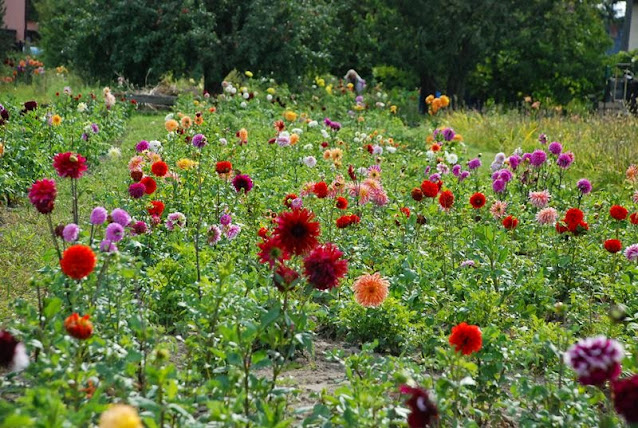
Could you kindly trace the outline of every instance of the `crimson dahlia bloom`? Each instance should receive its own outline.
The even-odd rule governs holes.
[[[469,325],[463,322],[452,328],[452,332],[449,338],[449,343],[454,347],[456,352],[460,352],[464,355],[469,355],[480,350],[482,346],[482,334],[478,326],[474,325]]]
[[[130,196],[135,199],[137,199],[143,197],[146,192],[146,187],[143,183],[139,182],[137,183],[132,183],[129,187],[128,191]]]
[[[346,260],[340,259],[343,254],[332,242],[321,246],[316,247],[308,256],[304,258],[304,273],[309,283],[319,290],[328,290],[337,287],[341,278],[344,277],[348,269],[348,264]]]
[[[312,221],[316,216],[306,209],[297,209],[289,212],[283,212],[276,218],[277,226],[274,231],[274,235],[278,238],[279,242],[284,250],[295,255],[304,255],[317,246],[318,242],[317,238],[320,234],[320,222]]]
[[[453,205],[454,201],[454,197],[453,193],[449,190],[445,190],[440,194],[439,199],[439,203],[444,210],[449,210]]]
[[[322,181],[323,182],[318,182],[314,184],[312,192],[319,198],[322,199],[327,197],[328,193],[328,188],[326,183]]]
[[[439,188],[437,184],[429,180],[425,180],[421,183],[420,187],[422,192],[425,197],[434,198],[438,194],[439,190]]]
[[[233,179],[232,184],[235,188],[238,193],[243,190],[245,194],[249,192],[253,188],[253,183],[251,179],[248,175],[242,174],[243,175],[238,175]]]
[[[616,412],[624,417],[628,424],[634,424],[638,423],[638,375],[633,375],[632,377],[625,379],[613,382],[612,387],[614,406]]]
[[[424,195],[421,189],[417,187],[416,187],[411,190],[411,196],[415,201],[419,202],[424,199]]]
[[[219,174],[227,174],[231,172],[232,170],[232,163],[228,161],[221,161],[216,163],[216,172]]]
[[[260,263],[264,264],[269,263],[271,270],[278,264],[290,258],[290,256],[287,251],[284,250],[276,237],[272,237],[257,244],[257,245],[261,251],[258,254]]]
[[[149,195],[153,194],[156,190],[157,188],[157,184],[155,180],[151,177],[150,176],[146,176],[141,179],[140,183],[142,183],[145,187],[145,192],[148,196]]]
[[[510,215],[503,219],[502,223],[505,229],[510,230],[512,230],[516,228],[518,224],[518,220],[517,218]]]
[[[67,177],[76,179],[80,178],[87,169],[86,158],[79,154],[75,154],[70,152],[59,153],[54,156],[53,161],[53,166],[60,177]]]
[[[348,205],[348,200],[343,197],[337,197],[336,202],[336,208],[343,210],[347,209]]]
[[[411,411],[407,418],[407,423],[410,428],[422,428],[430,426],[438,420],[439,416],[437,407],[431,400],[428,393],[425,389],[418,387],[417,388],[406,385],[402,385],[400,388],[400,392],[410,396],[406,403]]]
[[[48,214],[53,211],[55,201],[57,194],[56,184],[55,181],[48,179],[44,179],[40,180],[37,180],[30,188],[28,196],[30,201],[38,211],[43,214]]]
[[[279,291],[283,292],[291,290],[294,282],[298,279],[300,275],[297,271],[282,264],[281,263],[275,272],[274,271],[273,280],[274,284]]]
[[[622,247],[621,241],[617,239],[609,239],[604,242],[604,247],[608,252],[612,253],[616,253],[620,251],[621,251]]]
[[[168,172],[168,166],[165,162],[161,161],[157,161],[152,164],[151,168],[151,172],[156,176],[160,177],[164,177]]]
[[[616,220],[621,221],[626,219],[628,214],[628,210],[625,208],[619,205],[613,205],[610,209],[610,216]]]
[[[486,203],[486,199],[485,195],[479,192],[477,192],[470,197],[470,203],[474,209],[478,209],[482,208],[485,204]]]

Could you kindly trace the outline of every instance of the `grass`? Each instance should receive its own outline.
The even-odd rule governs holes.
[[[34,299],[35,295],[29,284],[29,280],[43,265],[43,260],[49,260],[51,264],[55,263],[55,256],[45,217],[37,213],[30,204],[26,201],[15,208],[0,207],[0,281],[3,297],[0,301],[0,326],[12,313],[11,302],[16,298]],[[124,177],[128,170],[126,166],[128,158],[113,159],[104,158],[99,166],[89,172],[80,182],[80,215],[86,219],[93,208],[99,205],[110,207],[117,203],[128,181]],[[158,138],[163,134],[163,115],[151,115],[139,114],[132,117],[128,124],[126,132],[119,141],[112,142],[114,146],[119,146],[123,152],[130,151],[135,144],[142,139],[148,140]],[[71,204],[69,183],[64,180],[57,180],[59,191],[53,218],[55,224],[70,217]]]

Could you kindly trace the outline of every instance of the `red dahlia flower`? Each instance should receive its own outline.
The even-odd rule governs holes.
[[[37,180],[30,188],[28,196],[30,201],[38,211],[43,214],[48,214],[53,211],[55,201],[57,194],[56,184],[55,181],[48,179],[44,179],[40,180]]]
[[[485,204],[486,203],[486,199],[485,195],[479,192],[477,192],[470,197],[470,203],[474,209],[478,209],[482,208]]]
[[[161,161],[157,161],[152,164],[151,168],[151,172],[156,176],[160,177],[164,177],[168,172],[168,166],[165,162]]]
[[[620,251],[621,251],[622,247],[621,241],[617,239],[609,239],[604,242],[604,247],[608,252],[612,253],[616,253]]]
[[[424,197],[423,191],[420,188],[416,187],[411,190],[411,196],[415,201],[420,202]]]
[[[279,242],[284,250],[295,255],[301,255],[305,254],[319,244],[317,238],[320,234],[320,227],[319,222],[314,222],[315,215],[306,209],[298,209],[292,211],[280,213],[276,220],[277,226],[274,231],[274,235],[278,238]]]
[[[89,319],[89,315],[87,314],[82,317],[80,317],[78,313],[74,313],[65,319],[64,324],[65,328],[70,335],[75,338],[82,340],[88,339],[92,335],[93,331],[93,326]]]
[[[232,170],[232,166],[231,162],[227,161],[221,161],[216,163],[216,172],[219,174],[227,174],[231,172]]]
[[[269,263],[271,270],[278,264],[290,258],[290,256],[287,251],[284,250],[281,245],[275,237],[271,237],[258,244],[257,245],[261,251],[258,254],[260,263],[264,264]]]
[[[417,388],[406,385],[402,385],[399,391],[403,394],[410,395],[410,397],[405,404],[410,408],[411,412],[408,416],[407,421],[409,428],[424,428],[435,424],[439,416],[437,407],[431,400],[428,393],[425,389],[419,387]]]
[[[453,193],[449,190],[445,190],[440,194],[439,199],[439,203],[444,210],[446,210],[450,209],[453,205],[454,201],[454,197]]]
[[[631,377],[613,382],[612,387],[614,407],[617,412],[624,417],[628,424],[632,425],[638,423],[638,406],[635,404],[638,403],[638,375],[631,376]]]
[[[452,332],[449,338],[449,343],[454,347],[456,352],[460,352],[464,355],[469,355],[474,352],[478,352],[482,346],[482,334],[478,326],[474,325],[469,325],[463,321],[462,323],[452,328]]]
[[[165,207],[165,204],[161,201],[155,201],[155,200],[150,202],[152,206],[147,208],[147,212],[152,216],[161,216],[164,211]]]
[[[337,287],[340,279],[347,273],[347,261],[340,258],[343,254],[335,245],[329,243],[322,246],[316,247],[309,255],[304,258],[304,274],[311,285],[320,290],[327,290]]]
[[[630,220],[630,222],[634,225],[638,225],[638,214],[636,211],[629,216]]]
[[[619,205],[613,205],[610,209],[610,216],[615,219],[621,221],[626,219],[628,214],[628,210],[625,208]]]
[[[319,198],[322,199],[327,197],[328,193],[328,188],[326,183],[322,181],[314,184],[312,192]]]
[[[156,190],[157,188],[157,184],[155,180],[151,177],[147,176],[142,178],[140,182],[145,185],[145,192],[148,196],[149,195],[153,194]]]
[[[282,292],[289,291],[292,287],[293,283],[298,279],[300,275],[297,271],[282,264],[281,263],[275,272],[273,277],[274,283],[278,290]]]
[[[59,153],[54,156],[53,161],[53,166],[60,177],[67,177],[76,179],[80,178],[87,169],[86,158],[79,154],[75,154],[70,152]]]
[[[286,208],[291,208],[292,206],[292,201],[296,199],[297,199],[297,195],[293,193],[286,195],[283,201],[284,206],[288,207]]]
[[[92,249],[85,245],[78,244],[69,247],[64,252],[60,261],[61,270],[68,276],[74,279],[79,280],[89,275],[94,269],[96,265],[97,259]]]
[[[518,224],[518,220],[517,218],[510,215],[503,219],[502,223],[505,229],[510,230],[512,230],[516,228]]]
[[[435,183],[429,180],[425,180],[421,183],[420,187],[422,192],[425,197],[434,198],[438,194],[439,190],[439,186]]]
[[[348,205],[348,200],[343,197],[337,197],[336,202],[336,208],[343,210],[347,209]]]

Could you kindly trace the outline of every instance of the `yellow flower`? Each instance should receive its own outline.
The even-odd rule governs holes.
[[[428,143],[432,143],[434,140],[433,136],[432,135],[428,135],[426,138],[426,142]]]
[[[177,130],[179,126],[179,125],[177,121],[173,119],[169,119],[169,120],[165,122],[165,127],[168,132],[173,132]]]
[[[194,100],[193,103],[195,106],[199,106],[199,102],[200,103],[198,100]]]
[[[51,117],[51,124],[55,126],[59,126],[62,122],[62,117],[57,114],[56,114]]]
[[[358,104],[354,106],[354,110],[359,111],[363,110],[366,108],[363,106],[364,105]]]
[[[266,92],[269,94],[274,95],[276,91],[275,90],[274,88],[270,87],[268,88],[267,88]]]
[[[297,119],[297,115],[295,112],[288,110],[289,111],[285,111],[283,115],[285,119],[291,122],[295,121]]]
[[[447,95],[443,95],[440,97],[441,107],[446,107],[449,105],[450,101],[449,97],[445,96]]]
[[[332,85],[327,85],[325,88],[326,92],[330,95],[332,95]]]
[[[461,134],[455,134],[455,137],[454,135],[453,140],[458,142],[463,140],[463,138]]]
[[[431,104],[435,97],[431,94],[426,97],[425,101],[427,104]]]
[[[157,162],[162,160],[161,155],[157,153],[149,153],[148,156],[150,160],[151,163]]]
[[[248,131],[244,128],[243,128],[238,131],[237,135],[240,139],[243,142],[247,142],[248,138]]]
[[[317,77],[315,79],[316,84],[320,87],[324,87],[325,85],[325,80],[323,78]]]
[[[192,123],[192,121],[190,117],[188,116],[183,116],[181,119],[181,126],[185,129],[187,129],[191,127]]]
[[[295,145],[299,140],[300,136],[294,133],[292,135],[291,133],[289,140],[291,145]]]
[[[144,427],[135,408],[128,405],[120,404],[113,405],[101,415],[99,423],[99,428],[142,428]]]
[[[354,86],[353,83],[349,83],[346,85],[349,90],[352,90]]]
[[[391,105],[390,108],[390,112],[394,114],[398,113],[397,112],[397,106],[395,105]]]
[[[253,76],[253,73],[250,71],[245,71],[245,75],[250,78],[254,77]]]
[[[341,149],[337,148],[336,148],[332,150],[330,154],[332,160],[336,162],[340,161],[343,157],[343,152]]]
[[[186,170],[190,169],[196,166],[197,162],[187,158],[183,158],[179,160],[178,160],[176,164],[179,169]]]

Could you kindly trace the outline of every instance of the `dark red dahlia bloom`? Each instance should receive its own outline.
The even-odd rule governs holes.
[[[411,411],[407,418],[407,423],[410,428],[424,428],[432,425],[437,421],[439,416],[437,407],[431,400],[428,393],[425,389],[419,387],[417,388],[406,385],[402,385],[400,388],[400,392],[410,396],[406,403]]]
[[[317,238],[320,234],[320,226],[319,222],[314,222],[315,215],[306,209],[299,209],[282,213],[276,218],[277,226],[274,231],[274,234],[278,239],[283,249],[292,254],[297,255],[303,255],[317,246],[318,242]]]
[[[435,183],[429,180],[425,180],[421,183],[420,187],[422,192],[425,197],[434,198],[438,194],[439,190],[439,186]]]
[[[269,231],[267,228],[263,227],[258,230],[257,235],[263,239],[267,239],[269,235]]]
[[[454,201],[454,197],[453,193],[449,190],[445,190],[440,194],[439,199],[439,203],[443,209],[450,209],[453,205]]]
[[[147,212],[152,216],[161,216],[164,211],[165,208],[165,204],[161,201],[151,201],[151,206],[147,208]]]
[[[54,156],[53,165],[60,177],[67,177],[76,179],[80,178],[87,169],[86,158],[79,154],[75,154],[70,152],[59,153]]]
[[[311,285],[320,290],[327,290],[337,287],[341,278],[344,277],[348,269],[348,264],[346,260],[340,259],[343,254],[332,242],[321,246],[316,247],[308,256],[304,258],[304,274]]]
[[[55,201],[57,194],[56,184],[55,181],[48,179],[44,179],[40,180],[37,180],[30,188],[28,196],[30,201],[38,211],[43,214],[47,214],[53,211]]]
[[[151,172],[156,176],[160,177],[164,177],[168,172],[168,166],[165,162],[161,161],[155,161],[151,166]]]
[[[615,219],[621,221],[626,219],[628,214],[628,210],[625,208],[619,205],[613,205],[610,209],[610,216]]]
[[[638,375],[634,375],[629,378],[613,382],[612,385],[613,401],[616,412],[624,417],[628,424],[633,424],[638,423]]]
[[[424,195],[421,189],[417,187],[416,187],[411,190],[411,196],[415,201],[420,202],[424,197]]]
[[[604,242],[604,247],[607,251],[611,253],[616,253],[622,250],[622,244],[620,240],[616,239],[609,239]]]
[[[513,230],[517,227],[519,220],[515,217],[510,215],[503,219],[502,223],[505,229],[509,230]]]
[[[470,197],[470,203],[474,209],[478,209],[482,208],[485,204],[486,203],[486,199],[485,195],[479,192],[477,192]]]
[[[135,183],[132,183],[129,187],[128,192],[129,190],[129,194],[132,198],[137,199],[143,197],[146,191],[146,187],[143,183],[139,182]]]
[[[290,258],[289,253],[285,250],[284,250],[276,237],[272,237],[257,244],[257,245],[261,251],[258,254],[260,263],[264,264],[269,263],[271,270],[278,264]]]
[[[0,333],[0,367],[4,367],[6,368],[12,365],[16,349],[19,342],[8,332],[3,329]]]
[[[348,227],[351,223],[351,220],[349,215],[339,217],[336,221],[336,226],[341,229],[344,228]]]
[[[131,178],[134,182],[138,182],[142,180],[143,176],[143,172],[140,170],[135,170],[130,172],[130,176]]]
[[[300,275],[297,271],[282,264],[280,264],[273,276],[274,284],[280,292],[290,291],[293,287],[294,282],[298,279]]]
[[[560,222],[557,222],[555,226],[557,232],[560,234],[567,232],[569,229]]]
[[[148,196],[149,195],[153,194],[156,190],[157,188],[157,184],[155,180],[151,177],[147,176],[142,178],[140,182],[145,186],[145,192]]]
[[[32,100],[24,103],[24,107],[21,112],[23,114],[24,114],[30,111],[37,109],[38,105],[36,101]]]
[[[569,230],[573,232],[584,219],[584,213],[580,209],[576,208],[570,208],[566,213],[563,221]]]
[[[313,192],[318,198],[322,199],[327,197],[328,193],[328,187],[326,183],[322,181],[314,184],[313,188]]]
[[[252,189],[253,185],[252,179],[248,175],[242,174],[238,175],[233,179],[232,184],[235,188],[238,193],[243,190],[246,194]]]
[[[356,174],[355,174],[353,165],[349,165],[348,168],[348,174],[351,180],[356,181]]]
[[[409,218],[411,214],[411,212],[409,208],[407,207],[403,207],[399,210],[407,217],[405,218]]]
[[[348,205],[348,200],[343,197],[337,197],[336,200],[336,208],[343,210],[347,209]]]
[[[454,347],[456,352],[460,352],[465,355],[469,355],[474,352],[478,352],[482,346],[482,334],[478,326],[474,325],[469,325],[463,322],[452,328],[452,332],[449,338],[449,343]]]
[[[638,225],[638,214],[636,211],[629,216],[630,220],[630,222],[634,225]]]

